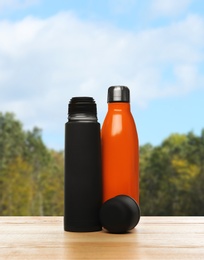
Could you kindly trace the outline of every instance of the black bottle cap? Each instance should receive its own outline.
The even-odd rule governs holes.
[[[130,101],[130,92],[128,87],[124,86],[123,86],[117,85],[119,86],[113,86],[109,87],[108,92],[107,102],[109,103],[114,102],[125,102],[129,103]]]
[[[129,231],[135,227],[138,223],[140,219],[140,210],[138,205],[136,201],[132,198],[126,195],[119,195],[106,201],[102,206],[100,212],[100,220],[102,225],[105,229],[111,233],[125,233]]]

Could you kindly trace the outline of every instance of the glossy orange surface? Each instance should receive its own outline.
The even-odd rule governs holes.
[[[139,152],[138,137],[136,128],[134,120],[130,111],[130,103],[114,102],[108,104],[108,112],[104,121],[102,128],[101,135],[102,141],[103,183],[103,202],[111,198],[120,194],[128,195],[135,199],[139,204]]]

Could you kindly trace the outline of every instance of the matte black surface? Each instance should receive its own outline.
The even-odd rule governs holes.
[[[138,205],[134,199],[128,196],[124,195],[119,195],[115,197],[106,201],[103,205],[100,212],[100,218],[102,225],[105,229],[111,233],[125,233],[129,231],[135,227],[138,223],[140,218],[140,210]]]
[[[120,86],[121,85],[117,86],[113,86],[109,87],[108,92],[107,102],[109,103],[114,102],[125,102],[129,103],[130,101],[130,93],[129,88],[125,86]]]
[[[102,229],[99,218],[99,214],[102,203],[102,186],[101,163],[101,151],[100,128],[99,122],[73,121],[66,123],[65,128],[65,162],[64,185],[64,230],[67,231],[85,232],[92,231],[98,231]]]

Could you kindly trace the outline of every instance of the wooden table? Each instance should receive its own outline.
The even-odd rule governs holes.
[[[137,227],[131,232],[127,234],[118,235],[106,233],[105,231],[89,233],[72,233],[63,231],[63,217],[0,217],[0,259],[18,259],[22,260],[35,259],[39,260],[44,259],[50,260],[51,259],[116,259],[160,259],[164,260],[169,259],[195,259],[204,259],[204,217],[142,217]]]

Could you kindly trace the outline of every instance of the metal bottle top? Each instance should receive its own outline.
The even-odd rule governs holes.
[[[128,87],[119,85],[117,86],[113,86],[109,87],[108,92],[107,102],[109,103],[114,102],[124,102],[129,103],[130,101],[130,92]]]

